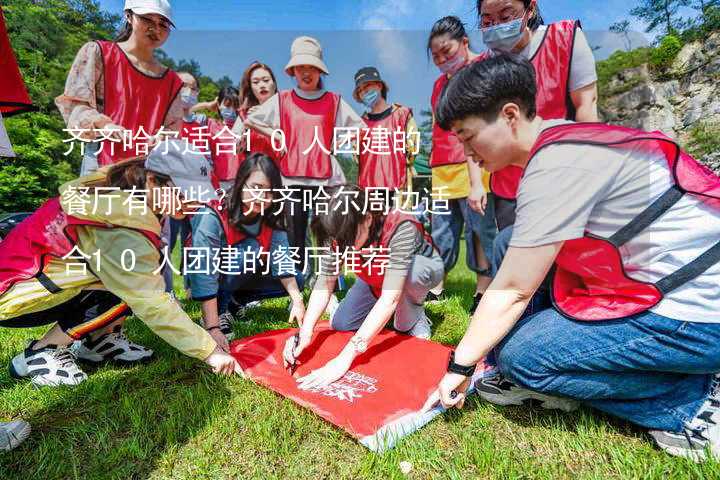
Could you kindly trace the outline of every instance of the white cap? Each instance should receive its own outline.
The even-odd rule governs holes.
[[[131,10],[135,13],[140,15],[151,14],[158,14],[163,16],[174,26],[172,15],[172,9],[168,0],[126,0],[125,3],[124,10]]]

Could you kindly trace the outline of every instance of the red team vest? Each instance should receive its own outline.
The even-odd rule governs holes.
[[[408,108],[403,106],[393,109],[391,114],[380,120],[372,120],[364,116],[363,118],[368,127],[362,130],[362,138],[368,141],[375,136],[380,135],[387,137],[387,141],[382,143],[389,146],[389,152],[375,151],[368,151],[369,149],[361,145],[359,160],[358,185],[363,188],[373,187],[375,188],[400,189],[404,188],[407,178],[407,156],[405,151],[395,153],[394,142],[394,132],[401,131],[404,135],[407,130],[407,123],[413,112]],[[370,132],[374,129],[378,130],[374,134]]]
[[[675,184],[647,209],[609,238],[604,238],[588,233],[584,237],[566,241],[556,260],[556,267],[552,283],[552,297],[555,308],[567,317],[585,321],[620,319],[643,312],[657,305],[666,294],[698,276],[720,260],[720,242],[684,267],[655,283],[636,281],[626,273],[633,270],[624,264],[619,249],[651,224],[663,221],[662,216],[684,195],[692,195],[702,200],[720,211],[720,178],[712,171],[681,150],[675,142],[659,132],[649,133],[633,129],[596,123],[578,123],[552,127],[542,132],[531,152],[531,159],[545,147],[556,144],[597,145],[620,149],[635,149],[645,152],[656,152],[665,156]]]
[[[387,249],[393,236],[400,225],[406,222],[410,222],[422,233],[426,243],[431,246],[433,246],[432,240],[429,234],[425,231],[423,226],[414,216],[395,210],[388,214],[385,218],[378,241],[371,244],[371,247]],[[379,298],[382,290],[382,286],[384,279],[384,271],[381,273],[377,265],[373,265],[374,262],[366,262],[370,265],[365,265],[357,272],[355,272],[356,276],[364,281],[370,287],[373,294]]]
[[[219,209],[220,201],[214,200],[207,204],[214,212],[219,219],[226,237],[227,245],[233,246],[238,244],[250,236],[241,230],[231,225],[229,220],[227,208]],[[263,222],[261,225],[259,235],[255,237],[263,251],[270,252],[273,230],[270,226]]]
[[[432,168],[447,165],[464,163],[466,160],[463,144],[452,131],[440,128],[438,124],[434,121],[432,131],[432,151],[430,159],[430,167]],[[449,80],[446,74],[443,73],[435,82],[431,98],[431,108],[434,113],[442,93]],[[480,55],[471,62],[477,62],[487,57]]]
[[[579,21],[565,20],[549,25],[540,46],[534,56],[530,60],[535,69],[537,90],[536,99],[537,114],[544,119],[574,119],[575,114],[569,91],[569,79],[576,32],[580,25]],[[500,206],[499,211],[508,213],[498,215],[498,226],[501,230],[506,226],[514,223],[514,202],[523,172],[522,168],[512,165],[493,173],[490,179],[490,188]],[[503,208],[509,200],[511,205]]]
[[[77,244],[77,226],[91,226],[99,228],[114,228],[115,225],[81,219],[67,214],[61,208],[59,196],[48,200],[30,216],[13,229],[0,244],[0,295],[4,294],[16,283],[35,278],[51,293],[58,293],[61,289],[42,272],[52,257],[62,258],[71,252]],[[156,248],[160,249],[161,243],[159,236],[152,232],[144,230],[135,230],[144,235]]]
[[[269,157],[277,165],[279,165],[280,157],[280,152],[276,151],[272,148],[272,139],[253,129],[249,129],[249,152],[239,152],[240,159],[239,164],[241,164],[250,153],[260,153]],[[247,117],[247,112],[241,111],[239,116],[245,121]],[[281,143],[279,134],[277,134],[275,141],[276,145],[280,147]]]
[[[141,126],[148,135],[155,135],[162,125],[170,107],[183,85],[182,81],[175,72],[168,70],[160,78],[151,77],[141,72],[134,66],[116,43],[105,41],[96,41],[101,49],[103,60],[104,92],[104,114],[111,118],[114,123],[132,132],[134,138],[139,132]],[[122,142],[114,142],[114,153],[111,155],[111,142],[105,141],[98,156],[99,166],[106,166],[138,155],[133,146],[124,150]],[[144,138],[139,138],[140,143],[148,141]]]
[[[325,153],[317,143],[313,145],[316,127],[318,131],[318,137],[325,149],[332,152],[333,147],[334,129],[338,110],[340,103],[340,96],[331,92],[327,92],[317,100],[309,100],[301,98],[292,90],[279,92],[280,120],[281,130],[285,133],[286,140],[287,154],[280,159],[280,169],[283,176],[314,179],[329,179],[332,174],[332,165],[330,154]],[[313,146],[307,154],[302,153]]]
[[[231,181],[235,179],[240,163],[240,157],[238,149],[235,145],[238,139],[231,132],[233,125],[227,124],[222,121],[214,119],[208,119],[209,144],[214,173],[220,181]]]

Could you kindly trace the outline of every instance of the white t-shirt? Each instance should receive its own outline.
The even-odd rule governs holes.
[[[280,129],[280,114],[279,95],[277,93],[255,109],[248,116],[252,121],[275,129]],[[346,183],[343,171],[335,156],[331,154],[332,172],[331,176],[328,180],[320,179],[288,178],[283,176],[283,184],[295,186],[299,185],[306,186],[334,186]],[[367,126],[359,115],[341,98],[337,113],[335,127],[363,129]],[[309,94],[296,88],[295,91],[298,96],[310,100],[318,98],[326,91],[322,90]],[[331,146],[325,146],[331,151]]]
[[[582,237],[586,231],[607,239],[626,225],[671,187],[673,183],[665,158],[658,155],[598,146],[552,145],[540,151],[527,166],[517,194],[517,217],[510,245],[514,247],[531,247]],[[654,283],[681,268],[715,245],[720,238],[720,212],[690,195],[685,195],[665,214],[620,249],[627,274],[636,280]],[[678,320],[706,323],[720,323],[720,264],[716,264],[699,276],[668,294],[652,311],[660,315]],[[543,128],[567,122],[555,120],[544,122]]]
[[[583,29],[577,28],[575,37],[568,88],[572,92],[596,82],[597,81],[596,62],[592,51],[582,30]],[[531,40],[519,54],[528,60],[535,55],[545,37],[548,25],[541,25],[533,33]]]
[[[2,116],[0,113],[0,157],[14,157],[16,156],[13,150],[7,133],[4,126]]]

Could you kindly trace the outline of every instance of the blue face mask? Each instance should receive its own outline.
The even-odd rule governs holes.
[[[483,41],[487,47],[494,51],[510,53],[517,45],[521,40],[524,34],[524,14],[523,16],[510,22],[482,29],[482,35]]]
[[[235,121],[237,117],[237,113],[234,108],[223,106],[218,110],[220,110],[220,114],[224,121],[227,122],[231,122]]]
[[[370,110],[375,106],[380,97],[380,92],[376,88],[365,93],[361,100],[367,109]]]

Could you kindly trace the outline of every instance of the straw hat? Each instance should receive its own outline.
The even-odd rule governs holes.
[[[318,40],[307,36],[301,36],[294,40],[291,47],[291,57],[289,63],[285,66],[285,71],[288,75],[292,75],[292,71],[293,67],[301,65],[310,65],[316,67],[324,73],[329,74],[328,69],[323,60],[322,48]]]

